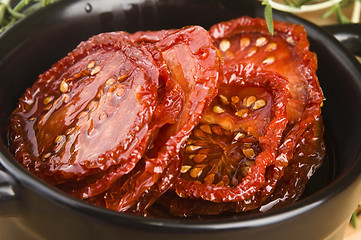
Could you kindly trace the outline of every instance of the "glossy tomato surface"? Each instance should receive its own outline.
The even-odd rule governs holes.
[[[263,17],[263,10],[257,1],[130,1],[122,2],[110,1],[61,1],[19,23],[1,36],[1,63],[0,72],[2,85],[0,96],[2,139],[1,162],[11,178],[22,184],[13,187],[19,195],[19,201],[6,206],[20,205],[14,211],[18,209],[19,218],[18,223],[28,232],[44,238],[56,239],[60,237],[70,239],[102,237],[111,238],[122,236],[129,239],[149,237],[183,239],[218,239],[224,237],[252,237],[272,239],[286,238],[301,239],[322,239],[330,236],[346,222],[357,203],[360,190],[359,176],[360,172],[359,151],[360,147],[359,138],[361,131],[357,124],[361,122],[360,105],[360,69],[358,63],[329,35],[321,29],[288,14],[275,13],[276,20],[303,24],[306,28],[311,48],[318,56],[319,67],[317,72],[326,100],[323,110],[327,152],[324,166],[310,183],[304,199],[288,207],[255,216],[225,216],[200,221],[163,219],[145,219],[101,209],[71,198],[32,176],[15,162],[7,147],[6,135],[10,114],[16,106],[17,101],[26,89],[32,85],[39,74],[50,68],[52,64],[62,58],[82,41],[102,32],[121,30],[130,32],[176,28],[197,24],[207,29],[217,23],[246,15],[253,17]],[[315,222],[323,223],[325,218],[330,220],[327,225],[318,226]]]

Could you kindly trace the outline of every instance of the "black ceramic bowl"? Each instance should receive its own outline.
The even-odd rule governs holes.
[[[3,167],[0,173],[0,215],[17,222],[29,239],[170,239],[208,239],[342,239],[343,231],[361,195],[361,140],[361,69],[359,64],[350,53],[328,33],[314,25],[288,14],[274,13],[277,20],[302,24],[306,27],[311,45],[311,49],[317,53],[319,61],[318,77],[327,99],[323,111],[326,131],[327,155],[323,166],[311,180],[304,197],[296,203],[280,209],[254,215],[243,215],[198,221],[183,219],[152,219],[132,216],[95,207],[67,196],[33,176],[15,161],[7,147],[7,135],[6,131],[10,114],[15,107],[18,99],[29,86],[36,80],[37,76],[70,51],[81,41],[101,32],[119,30],[127,31],[168,29],[197,24],[207,28],[218,22],[246,15],[263,17],[263,9],[259,2],[254,0],[189,0],[185,1],[173,0],[148,1],[140,0],[74,0],[57,2],[22,21],[0,36],[0,162]]]

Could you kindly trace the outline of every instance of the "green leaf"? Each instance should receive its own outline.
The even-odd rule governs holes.
[[[40,8],[51,3],[55,2],[57,0],[28,0],[12,1],[18,3],[12,9],[11,4],[12,0],[0,0],[0,33],[4,32],[4,31],[10,27],[18,20],[24,17],[32,12],[36,11]]]
[[[30,0],[22,0],[14,7],[14,11],[18,12],[20,11],[32,1]]]
[[[19,19],[25,16],[24,14],[20,13],[13,9],[12,9],[10,5],[7,5],[7,10],[14,18]]]
[[[2,33],[3,32],[14,24],[15,24],[16,20],[14,17],[13,19],[12,19],[0,28],[0,33]]]
[[[357,215],[356,211],[354,211],[351,217],[351,221],[352,225],[356,230],[357,227]]]
[[[329,16],[335,12],[338,6],[334,6],[332,7],[322,15],[322,19],[323,17],[324,19],[329,17]]]
[[[301,6],[306,4],[312,1],[313,0],[300,0],[298,3],[298,7],[302,7]]]
[[[341,7],[337,7],[339,8],[336,8],[336,12],[337,18],[339,23],[350,23],[350,21],[342,12]]]
[[[264,11],[265,18],[268,30],[272,36],[273,35],[274,35],[273,17],[272,12],[272,8],[268,1],[266,1],[266,5]]]
[[[0,2],[0,25],[2,25],[5,18],[6,6],[5,4],[4,6],[4,4]]]
[[[26,15],[28,15],[36,11],[42,7],[42,6],[41,2],[37,2],[33,4],[27,8],[22,12]]]
[[[294,7],[298,7],[298,3],[294,0],[290,0],[291,4],[290,5]]]

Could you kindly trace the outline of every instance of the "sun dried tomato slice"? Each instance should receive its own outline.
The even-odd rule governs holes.
[[[156,199],[153,197],[143,197],[147,194],[154,194],[154,189],[161,185],[162,193],[172,185],[167,179],[175,172],[177,164],[173,163],[178,159],[177,154],[194,127],[199,121],[206,108],[217,93],[218,85],[222,77],[221,70],[221,61],[218,54],[218,50],[213,46],[212,40],[205,29],[197,26],[184,28],[180,30],[178,30],[153,44],[158,49],[170,72],[173,81],[180,86],[183,92],[183,97],[182,108],[177,120],[174,124],[167,124],[161,131],[154,143],[154,150],[151,151],[142,159],[143,167],[126,180],[118,180],[123,182],[120,187],[113,188],[106,195],[106,203],[108,208],[120,211],[130,210],[135,205],[141,205],[146,206]],[[168,170],[175,167],[174,171]]]
[[[322,119],[318,117],[305,131],[297,143],[293,157],[289,162],[284,174],[280,181],[277,177],[273,177],[281,170],[275,164],[267,168],[265,175],[266,179],[271,180],[266,182],[258,191],[255,195],[244,201],[226,203],[224,202],[218,203],[207,201],[201,199],[181,198],[171,192],[166,192],[157,202],[161,207],[174,216],[187,217],[205,215],[218,215],[225,212],[242,212],[252,210],[257,208],[263,212],[273,208],[284,206],[298,200],[301,196],[309,179],[321,164],[325,153],[325,148],[323,140],[323,126]],[[187,166],[183,171],[189,171]],[[274,182],[275,186],[269,184]],[[163,214],[157,211],[156,214]],[[203,133],[197,133],[198,136]],[[153,212],[154,208],[149,210]],[[218,163],[218,165],[222,164],[223,162]],[[213,181],[217,181],[215,178]]]
[[[319,107],[323,99],[323,95],[316,76],[317,62],[316,55],[309,51],[309,45],[306,32],[302,26],[283,22],[274,21],[274,36],[270,35],[264,19],[244,17],[217,24],[211,27],[210,34],[214,40],[216,46],[220,48],[225,64],[226,69],[229,62],[246,63],[252,63],[266,70],[278,73],[287,79],[290,83],[290,87],[291,99],[287,106],[287,110],[288,118],[291,123],[301,119],[315,111],[319,114],[319,112],[313,109]]]
[[[60,183],[66,180],[78,180],[88,175],[92,175],[106,170],[115,165],[127,165],[128,173],[141,157],[146,148],[149,135],[149,124],[156,108],[159,72],[152,56],[145,47],[135,45],[121,32],[97,35],[82,43],[73,51],[43,74],[39,78],[20,100],[18,108],[13,112],[10,127],[10,141],[16,157],[29,170],[51,183]]]
[[[211,203],[205,204],[202,208],[206,213],[206,205],[211,209],[219,211],[244,211],[259,207],[266,198],[271,194],[280,178],[288,165],[288,161],[293,158],[293,154],[297,144],[308,127],[317,119],[321,112],[320,107],[322,103],[323,97],[316,75],[317,62],[314,54],[309,51],[309,44],[306,37],[306,33],[302,26],[285,23],[275,22],[275,35],[271,36],[268,31],[265,21],[261,19],[254,19],[247,17],[244,17],[227,22],[224,22],[216,25],[211,28],[210,33],[215,40],[215,44],[219,47],[224,58],[224,70],[226,75],[230,70],[232,73],[235,64],[252,64],[263,69],[272,71],[280,74],[288,80],[290,84],[291,99],[287,104],[287,117],[289,121],[288,129],[282,141],[282,145],[277,150],[277,157],[275,162],[269,166],[265,175],[265,182],[258,192],[246,201],[240,201],[231,205],[224,206],[219,204],[216,206]],[[215,121],[210,122],[222,122],[221,118]],[[227,126],[227,122],[222,126]],[[241,114],[246,112],[242,110]],[[198,209],[197,212],[203,212]]]
[[[311,53],[304,29],[298,25],[275,22],[275,36],[269,34],[264,20],[245,17],[214,25],[210,31],[213,40],[204,29],[196,26],[175,30],[164,30],[156,32],[138,32],[134,34],[119,32],[100,34],[79,45],[75,50],[43,74],[20,100],[19,105],[12,115],[9,135],[11,146],[17,159],[29,170],[43,179],[76,197],[86,199],[90,203],[115,210],[147,215],[147,210],[157,199],[160,204],[167,203],[171,214],[179,216],[204,215],[245,211],[257,208],[266,209],[298,199],[309,177],[319,165],[324,153],[322,137],[323,129],[320,115],[323,96],[315,73],[317,66],[315,54]]]
[[[245,211],[257,208],[273,193],[267,201],[274,205],[282,197],[285,202],[293,201],[299,197],[307,181],[305,174],[307,170],[317,167],[324,152],[323,148],[319,146],[322,141],[318,130],[317,140],[318,144],[312,145],[312,136],[307,129],[312,128],[319,116],[323,97],[316,75],[317,62],[314,54],[309,51],[309,44],[306,37],[306,33],[301,26],[284,23],[275,22],[275,35],[271,36],[268,31],[264,20],[244,17],[215,25],[211,28],[210,33],[215,41],[215,45],[220,48],[224,61],[224,67],[225,75],[233,70],[234,64],[252,64],[263,69],[280,74],[289,81],[291,98],[287,105],[287,116],[289,124],[282,139],[282,144],[276,151],[277,157],[275,161],[267,167],[263,174],[265,181],[255,194],[250,196],[245,201],[213,203],[209,197],[206,201],[199,199],[183,199],[168,194],[160,199],[160,202],[165,201],[168,205],[172,214],[177,216],[212,215],[224,212],[236,212]],[[295,149],[297,154],[315,155],[319,156],[311,163],[307,164],[307,159],[293,156]],[[212,123],[221,123],[225,129],[229,122],[220,119],[210,119]],[[303,138],[307,147],[297,147]],[[183,188],[200,189],[191,184]],[[196,197],[189,194],[179,192],[178,195]],[[223,182],[219,179],[211,177],[211,181]],[[289,161],[291,162],[290,169],[286,169]],[[235,174],[231,171],[226,179]],[[242,109],[240,115],[247,113]],[[203,171],[199,177],[206,176]],[[300,190],[298,194],[294,194],[296,190]],[[258,123],[256,118],[251,121]],[[197,157],[206,161],[207,158]],[[287,196],[288,192],[294,196]],[[206,168],[201,169],[207,173]],[[282,179],[285,170],[287,172]],[[183,184],[179,183],[177,187]],[[219,109],[215,111],[223,111]]]
[[[265,130],[271,118],[272,96],[270,93],[263,88],[259,87],[252,87],[234,86],[231,88],[224,85],[220,87],[218,96],[212,103],[211,107],[207,109],[206,113],[202,118],[201,122],[205,124],[216,124],[220,126],[225,130],[240,131],[258,138],[264,135]],[[262,111],[258,111],[256,110],[262,109]]]
[[[283,177],[278,181],[274,190],[272,193],[262,205],[259,211],[266,211],[272,208],[283,206],[291,203],[299,199],[304,191],[306,184],[310,178],[321,165],[325,154],[325,147],[323,139],[323,125],[322,118],[318,118],[307,128],[298,142],[293,156],[284,172]],[[270,169],[270,171],[274,171],[277,169]]]
[[[149,216],[148,210],[153,204],[156,201],[170,188],[172,184],[177,178],[180,172],[182,162],[179,155],[176,155],[170,162],[162,174],[158,181],[155,182],[150,188],[145,191],[140,195],[135,203],[130,205],[126,208],[126,212],[139,215]],[[97,198],[95,199],[98,201],[97,205],[104,206],[119,206],[119,199],[123,197],[124,190],[132,190],[130,189],[123,189],[127,186],[132,186],[134,183],[135,177],[140,176],[145,167],[143,166],[130,173],[134,178],[129,179],[124,183],[124,179],[118,181],[112,184],[111,188],[105,195],[105,197],[101,196],[101,199]]]
[[[280,143],[283,131],[287,124],[286,106],[289,99],[288,82],[277,74],[265,71],[252,65],[235,64],[232,71],[228,70],[225,76],[226,82],[221,85],[218,96],[211,105],[211,113],[206,114],[202,121],[212,121],[211,125],[202,123],[194,130],[182,152],[184,160],[180,177],[173,186],[178,195],[182,197],[201,198],[208,201],[219,202],[229,202],[242,201],[254,195],[265,182],[265,172],[267,167],[274,163],[278,147]],[[241,120],[247,121],[251,121],[256,118],[255,124],[265,131],[255,131]],[[254,133],[263,133],[260,137],[249,134]],[[258,90],[259,95],[243,95],[247,93],[257,93]],[[259,98],[255,96],[266,96],[266,99]],[[258,88],[252,92],[249,88]],[[241,88],[245,88],[243,92]]]
[[[169,29],[169,30],[149,31],[139,31],[132,34],[129,34],[128,36],[133,42],[138,43],[154,43],[158,42],[162,40],[166,37],[174,33],[179,30],[175,29]]]
[[[179,114],[182,108],[184,99],[181,87],[174,81],[172,79],[167,65],[157,49],[155,49],[153,45],[147,45],[148,50],[151,52],[158,68],[159,74],[159,86],[157,90],[157,104],[149,126],[148,141],[141,142],[138,148],[144,149],[145,148],[149,149],[151,147],[154,152],[155,149],[153,141],[157,136],[160,128],[167,124],[174,124],[177,120]],[[128,173],[135,167],[136,161],[131,160],[135,157],[139,157],[139,155],[134,155],[127,161],[119,165],[113,166],[99,174],[84,179],[66,183],[58,186],[59,188],[77,198],[91,198],[108,190],[115,181]],[[124,32],[134,43],[139,43],[135,37],[138,33],[134,34],[134,36]],[[163,37],[164,35],[169,32],[168,36],[172,31],[160,31]],[[145,39],[143,35],[142,35],[141,41]],[[99,198],[96,200],[102,202]],[[149,41],[153,42],[153,38]]]

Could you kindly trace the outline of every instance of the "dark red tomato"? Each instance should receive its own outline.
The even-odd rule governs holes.
[[[174,184],[174,188],[178,195],[182,197],[201,198],[208,201],[219,202],[229,202],[242,201],[254,195],[265,182],[264,176],[267,167],[274,163],[283,132],[287,124],[286,106],[289,99],[288,82],[277,74],[265,71],[252,65],[235,64],[232,71],[228,70],[225,76],[225,82],[221,85],[219,93],[204,116],[201,123],[193,132],[186,145],[182,150],[183,164],[180,177]],[[251,121],[254,125],[246,124]]]
[[[242,175],[238,173],[239,169],[248,169],[255,164],[248,160],[241,162],[234,159],[242,159],[243,148],[235,147],[231,141],[226,142],[227,134],[232,137],[236,134],[228,131],[233,128],[243,128],[243,134],[248,139],[250,132],[253,138],[264,131],[264,127],[267,121],[262,122],[262,117],[250,114],[248,109],[236,107],[234,103],[243,98],[242,104],[255,101],[259,98],[256,93],[252,99],[243,96],[240,98],[233,92],[235,102],[225,94],[219,95],[219,100],[211,110],[218,113],[206,114],[201,122],[219,125],[224,139],[209,135],[211,127],[202,126],[208,133],[195,132],[191,137],[191,144],[197,143],[197,147],[187,148],[184,155],[186,167],[181,170],[189,175],[181,174],[181,181],[176,186],[176,191],[180,197],[189,197],[195,199],[182,199],[170,194],[164,198],[170,208],[170,212],[177,216],[210,215],[228,211],[234,212],[247,211],[260,207],[265,200],[274,204],[281,199],[285,202],[295,201],[302,193],[308,179],[319,165],[324,152],[322,137],[322,121],[315,123],[319,117],[323,96],[315,73],[317,66],[315,55],[308,50],[309,46],[304,29],[300,26],[286,23],[275,23],[275,35],[271,36],[268,31],[264,20],[244,17],[215,25],[211,28],[210,33],[224,58],[225,81],[238,76],[232,74],[236,64],[250,65],[278,73],[288,80],[291,98],[287,105],[287,117],[289,122],[281,141],[282,145],[275,149],[276,158],[262,173],[264,180],[262,184],[253,186],[254,192],[244,201],[235,201],[231,203],[214,203],[210,202],[221,202],[215,197],[205,197],[203,193],[199,194],[202,183],[208,187],[206,191],[213,189],[206,184],[227,185],[233,190]],[[242,121],[231,120],[229,110],[239,110],[239,115],[243,116]],[[298,155],[317,156],[312,163],[306,164],[306,158],[299,158]],[[252,154],[255,158],[259,153],[252,142]],[[315,125],[319,126],[319,131],[312,131],[313,137],[308,129]],[[267,112],[264,108],[263,119],[267,119]],[[308,143],[307,147],[298,147],[303,143]],[[193,194],[187,189],[193,189],[198,194]],[[232,88],[236,92],[242,95],[242,91]],[[317,138],[317,144],[310,145]],[[286,168],[291,161],[290,170]],[[202,201],[197,195],[208,201]],[[287,174],[282,178],[286,169]],[[197,184],[188,184],[193,181]],[[244,79],[250,78],[246,75]],[[221,85],[220,94],[223,88]]]
[[[290,160],[282,178],[278,182],[278,178],[274,178],[275,173],[281,171],[274,165],[268,167],[265,174],[265,178],[269,181],[261,187],[255,195],[245,201],[226,203],[217,203],[194,198],[182,198],[171,192],[167,192],[156,202],[160,205],[159,209],[165,209],[173,216],[185,217],[207,215],[218,215],[225,212],[242,212],[257,209],[262,212],[287,205],[299,199],[303,192],[309,179],[321,164],[325,153],[325,146],[323,140],[323,126],[321,118],[319,118],[307,128],[298,142],[295,151],[293,158]],[[151,214],[161,215],[165,213],[157,211],[157,205],[149,210]],[[275,184],[275,186],[269,183]]]
[[[313,105],[319,106],[323,100],[323,96],[316,76],[317,62],[316,55],[309,51],[309,41],[308,43],[306,32],[302,26],[283,22],[274,22],[274,36],[270,35],[264,19],[244,17],[236,19],[214,25],[210,30],[210,34],[214,40],[217,47],[219,47],[224,58],[226,69],[229,62],[246,63],[252,63],[266,70],[278,73],[287,79],[290,83],[290,87],[291,99],[287,107],[288,118],[291,123],[298,121],[313,111]]]
[[[148,141],[139,142],[138,148],[156,151],[154,145],[154,140],[157,136],[160,128],[167,124],[174,124],[177,120],[179,114],[183,106],[184,98],[182,89],[171,77],[167,65],[161,55],[159,50],[155,49],[153,45],[149,45],[145,46],[141,44],[150,51],[156,63],[159,74],[157,94],[157,101],[154,113],[148,127]],[[123,181],[134,173],[128,173],[135,167],[137,162],[132,159],[142,157],[145,153],[141,156],[135,151],[135,155],[131,156],[128,160],[120,165],[113,166],[99,174],[93,175],[84,179],[75,181],[69,181],[64,184],[58,186],[59,188],[75,197],[82,198],[91,198],[108,190],[111,186],[118,179],[127,174],[129,174],[118,181],[125,182]],[[138,44],[135,37],[139,34],[132,35],[124,33],[122,33],[132,39],[133,44]],[[101,197],[95,197],[96,202],[100,202],[104,205],[104,193]],[[162,35],[169,32],[167,31],[161,31]],[[93,201],[94,199],[88,200]]]
[[[39,78],[20,100],[18,107],[12,114],[10,135],[11,147],[15,152],[16,157],[29,170],[51,183],[60,183],[66,180],[79,180],[85,176],[95,174],[106,170],[115,165],[125,165],[128,173],[144,153],[149,136],[149,125],[156,109],[159,72],[151,55],[145,47],[135,45],[122,33],[108,33],[96,36],[83,43],[43,74]]]
[[[262,204],[261,211],[266,211],[273,208],[287,205],[299,199],[304,191],[306,184],[310,178],[321,165],[325,154],[325,147],[323,139],[323,127],[322,118],[319,118],[306,129],[296,146],[293,156],[284,172],[283,177],[278,181],[274,190],[267,200]],[[269,169],[270,173],[277,170],[279,169]]]
[[[225,62],[224,70],[226,76],[229,71],[233,71],[233,65],[236,63],[245,63],[252,64],[266,70],[278,73],[288,80],[291,98],[287,105],[287,111],[288,125],[287,129],[283,134],[282,144],[277,150],[277,156],[274,164],[270,165],[265,176],[266,182],[257,194],[250,199],[254,206],[258,205],[273,192],[276,184],[282,177],[289,161],[295,157],[293,155],[298,144],[303,139],[307,142],[313,142],[312,137],[304,132],[314,124],[320,116],[323,97],[316,75],[317,62],[315,54],[309,51],[309,44],[306,33],[302,26],[287,23],[277,22],[274,23],[275,33],[273,36],[270,35],[266,26],[265,20],[256,18],[243,17],[218,24],[211,28],[210,33],[214,39],[215,43],[220,49]],[[246,204],[239,202],[238,207],[239,211],[249,208],[250,204]],[[303,178],[299,175],[295,177],[301,182],[299,184],[304,186],[307,182],[306,178]],[[322,155],[323,148],[312,148],[315,155]],[[301,160],[296,158],[295,163]],[[322,138],[317,137],[321,143]],[[318,126],[323,123],[317,123]]]
[[[19,101],[19,105],[12,115],[9,134],[11,145],[17,159],[30,171],[73,196],[84,199],[90,203],[118,211],[146,215],[163,214],[151,207],[154,202],[168,209],[170,214],[178,216],[213,215],[225,212],[241,212],[258,208],[262,211],[294,201],[300,197],[309,178],[320,164],[324,153],[322,137],[323,127],[320,116],[323,97],[315,72],[317,67],[316,55],[311,53],[304,29],[297,25],[275,22],[275,36],[269,34],[264,20],[243,17],[213,26],[209,33],[202,28],[196,26],[179,29],[135,33],[117,32],[98,35],[81,44],[72,52],[43,74]]]
[[[142,167],[125,181],[118,180],[124,184],[111,189],[106,195],[105,201],[108,208],[120,211],[126,211],[135,206],[148,206],[170,187],[176,174],[179,170],[180,166],[178,154],[193,129],[198,123],[203,113],[217,93],[219,83],[222,77],[221,70],[221,61],[219,58],[218,51],[213,45],[212,40],[203,28],[195,26],[196,27],[189,27],[178,30],[158,41],[153,42],[155,48],[164,60],[174,85],[180,87],[183,99],[180,112],[177,118],[177,121],[172,124],[168,124],[161,129],[158,136],[153,143],[153,147],[142,159]],[[141,207],[133,211],[141,211]],[[144,37],[141,42],[147,42]]]

